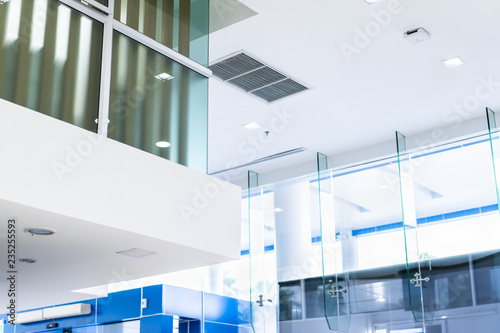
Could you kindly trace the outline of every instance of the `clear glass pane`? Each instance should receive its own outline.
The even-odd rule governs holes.
[[[323,295],[324,315],[330,330],[340,332],[347,332],[350,325],[348,287],[348,280],[343,270],[342,227],[337,222],[334,215],[334,194],[331,174],[328,168],[327,157],[319,152],[317,156],[318,175],[317,182],[310,185],[317,187],[318,201],[316,206],[319,212],[319,222],[321,234],[322,260],[322,283],[321,287]],[[310,291],[314,285],[315,279],[306,281],[306,292]]]
[[[254,332],[276,333],[278,330],[277,322],[278,306],[276,274],[276,257],[274,249],[275,239],[274,225],[273,198],[272,193],[266,193],[262,187],[254,187],[257,183],[257,174],[253,172],[249,172],[249,191],[248,189],[249,209],[250,260],[251,282],[251,321]]]
[[[4,99],[89,130],[96,131],[97,127],[96,121],[98,112],[103,25],[55,0],[14,0],[0,6],[0,88],[0,98]]]
[[[113,40],[113,55],[108,133],[108,137],[197,170],[206,172],[207,162],[208,79],[119,33],[115,32]]]
[[[444,319],[452,326],[460,326],[462,318],[458,318],[456,314],[474,313],[480,304],[487,304],[498,292],[498,262],[496,258],[499,249],[498,236],[500,232],[500,220],[491,151],[490,141],[486,135],[479,136],[443,145],[434,145],[412,152],[409,167],[411,169],[416,219],[417,240],[419,265],[410,262],[410,279],[417,279],[414,275],[420,267],[420,279],[429,279],[420,281],[421,287],[415,289],[416,283],[410,285],[410,295],[413,302],[421,297],[421,312],[414,308],[417,320],[424,320],[427,326]],[[484,331],[494,331],[491,321],[494,317],[485,315],[482,326]]]
[[[170,48],[191,59],[205,66],[209,65],[208,64],[209,0],[115,0],[115,9],[114,18],[149,37],[158,41]]]
[[[424,300],[423,295],[426,281],[422,281],[423,278],[421,270],[421,261],[419,249],[417,221],[415,209],[415,200],[412,163],[412,155],[407,152],[406,145],[406,138],[400,133],[396,131],[396,137],[399,179],[401,202],[401,209],[403,217],[403,225],[405,246],[407,293],[405,293],[405,301],[411,311],[416,322],[422,322],[424,326],[426,322]]]

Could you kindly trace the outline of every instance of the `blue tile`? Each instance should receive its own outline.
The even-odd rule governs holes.
[[[474,208],[472,209],[464,210],[450,213],[444,214],[444,219],[452,219],[467,216],[478,214],[480,213],[480,209],[478,208]]]
[[[493,204],[495,205],[484,206],[480,208],[481,212],[484,213],[494,211],[498,211],[498,204]]]
[[[108,296],[97,300],[97,323],[107,323],[121,321],[130,319],[139,318],[141,314],[141,289],[132,289],[134,290],[123,291],[109,294]]]
[[[236,325],[243,323],[248,322],[248,317],[250,304],[248,302],[229,297],[204,293],[204,306],[205,320],[208,321]]]
[[[195,319],[202,319],[202,292],[188,289],[163,285],[163,302],[164,314],[170,314]]]
[[[205,322],[205,333],[253,333],[252,327],[248,326],[237,326],[225,324],[209,322]]]
[[[155,315],[153,316],[144,317],[140,318],[140,333],[173,333],[173,317],[166,315]]]
[[[163,313],[163,285],[152,286],[144,287],[142,297],[147,300],[147,308],[142,309],[142,316],[145,316]]]

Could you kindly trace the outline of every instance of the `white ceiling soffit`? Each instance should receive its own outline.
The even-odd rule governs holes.
[[[236,0],[211,0],[210,3],[210,34],[216,31],[244,20],[257,14],[258,13]]]
[[[216,62],[209,66],[212,71],[214,76],[233,86],[261,99],[268,103],[271,103],[307,90],[309,88],[270,66],[250,55],[246,52],[242,51],[224,58]]]

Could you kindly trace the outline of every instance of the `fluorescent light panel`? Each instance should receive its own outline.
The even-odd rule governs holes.
[[[458,57],[454,57],[452,58],[451,58],[444,60],[443,61],[444,64],[449,67],[455,67],[464,64],[464,60],[462,58]]]
[[[262,127],[261,125],[255,122],[251,122],[249,123],[243,125],[241,125],[245,128],[249,130],[255,130]]]
[[[118,252],[116,253],[119,254],[124,255],[136,258],[140,258],[156,254],[156,252],[148,251],[136,248],[135,248],[127,250]]]

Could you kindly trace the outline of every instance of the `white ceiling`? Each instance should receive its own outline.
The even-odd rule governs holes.
[[[269,1],[243,0],[242,3],[259,14],[210,34],[210,63],[238,51],[244,50],[313,88],[308,92],[268,105],[214,78],[210,82],[209,172],[215,172],[229,167],[298,147],[305,147],[309,151],[251,167],[254,171],[263,172],[313,160],[317,151],[329,156],[392,140],[396,130],[408,135],[451,124],[447,112],[457,104],[463,104],[480,84],[479,77],[492,77],[495,82],[500,82],[500,39],[499,2],[492,0],[463,1],[443,0],[381,0],[372,6],[361,0],[323,1],[275,0]],[[384,10],[398,2],[401,13],[391,16],[391,22],[348,62],[341,51],[342,42],[353,45],[357,31],[376,22],[372,15]],[[251,132],[240,125],[253,121],[268,127],[276,113],[285,111],[295,116],[284,129],[273,134],[273,138],[261,145],[257,137],[264,129]],[[485,106],[500,111],[500,86],[494,92],[481,100],[478,106],[465,114],[464,119],[483,116]],[[432,36],[432,40],[412,46],[402,38],[404,32],[423,26]],[[461,67],[448,68],[440,61],[454,56],[460,56],[467,62]],[[231,19],[232,11],[227,10],[217,17],[222,21]],[[253,139],[258,145],[257,153],[254,157],[248,150]],[[244,177],[244,169],[233,177]]]
[[[202,266],[224,260],[220,257],[206,252],[121,230],[21,205],[0,200],[0,220],[6,222],[8,218],[17,217],[17,241],[16,254],[17,258],[33,258],[39,261],[34,264],[17,263],[17,310],[24,310],[77,301],[95,296],[72,292],[79,289],[122,282],[122,287],[127,285],[125,281]],[[10,285],[6,283],[7,261],[5,257],[0,262],[0,304],[8,304],[7,289]],[[139,258],[135,258],[116,254],[116,252],[132,249],[137,248],[155,252],[155,255]],[[58,232],[52,236],[31,236],[23,231],[29,227],[41,227],[54,229]],[[6,249],[6,227],[0,235],[0,245]]]

